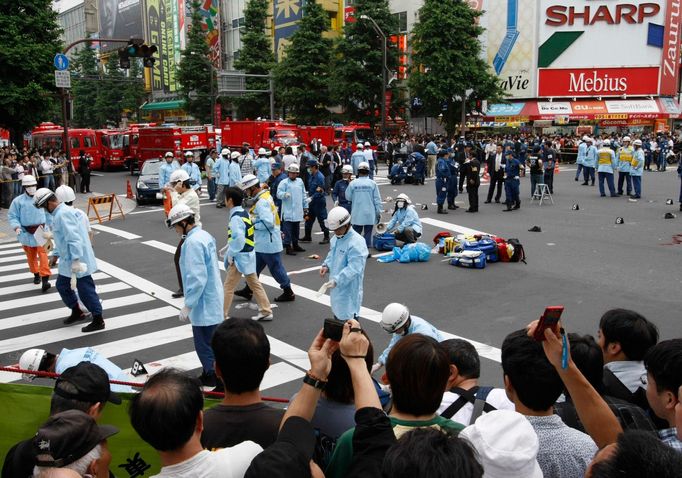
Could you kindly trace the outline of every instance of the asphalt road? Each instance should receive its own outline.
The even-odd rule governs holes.
[[[596,187],[582,186],[573,180],[571,167],[555,177],[555,205],[530,204],[529,178],[521,179],[522,209],[504,214],[502,204],[483,204],[488,185],[481,186],[479,214],[464,213],[464,207],[447,215],[436,215],[434,182],[427,182],[425,186],[381,186],[382,199],[406,192],[417,205],[427,204],[428,210],[417,210],[425,221],[423,239],[427,244],[438,231],[466,228],[519,239],[525,247],[528,263],[493,263],[483,270],[456,269],[435,254],[427,264],[382,264],[370,259],[366,267],[362,321],[379,355],[390,339],[375,322],[386,303],[397,301],[408,305],[412,313],[428,320],[444,332],[476,341],[482,354],[482,383],[496,386],[502,383],[498,349],[506,335],[540,316],[546,305],[565,305],[564,326],[570,332],[596,334],[599,316],[612,307],[634,308],[658,325],[663,339],[682,336],[680,313],[682,302],[682,245],[675,244],[674,236],[682,234],[682,216],[667,221],[663,217],[666,212],[678,213],[679,179],[673,168],[665,173],[646,173],[643,182],[643,198],[635,203],[625,198],[600,198]],[[145,206],[97,231],[93,243],[102,270],[98,283],[105,301],[105,317],[110,319],[104,332],[83,336],[77,326],[65,328],[59,319],[67,313],[55,293],[48,302],[35,303],[44,296],[25,285],[31,279],[26,269],[3,270],[3,266],[21,265],[21,252],[10,245],[0,245],[0,364],[14,364],[23,349],[41,345],[52,351],[91,345],[126,369],[135,357],[146,363],[171,364],[197,369],[189,328],[178,322],[176,310],[182,302],[168,298],[177,287],[171,256],[179,237],[165,227],[159,206]],[[299,296],[295,302],[283,304],[274,310],[276,320],[264,324],[273,348],[273,368],[266,377],[266,396],[288,397],[297,390],[307,362],[304,352],[325,318],[331,316],[327,298],[315,295],[322,282],[317,269],[321,261],[306,257],[316,253],[323,258],[329,247],[318,245],[319,233],[314,243],[306,245],[307,253],[283,258]],[[202,223],[221,246],[226,240],[226,212],[202,200]],[[127,174],[113,172],[92,178],[93,191],[124,193]],[[265,276],[266,290],[271,300],[280,292],[273,280]],[[233,316],[248,317],[256,312],[245,308],[233,310]],[[0,381],[13,381],[18,377],[0,372]],[[466,193],[457,197],[459,206],[466,206]],[[527,232],[533,224],[541,227],[541,233]],[[669,197],[675,200],[673,206],[664,204]],[[617,216],[625,219],[622,225],[615,224]]]

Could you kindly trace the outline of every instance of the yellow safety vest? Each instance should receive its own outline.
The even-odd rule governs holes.
[[[258,199],[263,199],[268,202],[269,205],[275,219],[275,224],[280,227],[281,222],[276,205],[275,205],[271,195],[270,191],[265,191]],[[255,216],[255,212],[257,201],[249,211],[251,215]]]
[[[619,160],[623,162],[633,163],[634,156],[634,152],[633,148],[628,147],[628,148],[623,147],[620,149],[619,156]]]
[[[598,164],[601,165],[612,165],[612,161],[611,150],[608,150],[600,149],[598,153]]]
[[[246,226],[245,242],[244,246],[240,252],[250,252],[254,250],[254,235],[255,229],[251,220],[248,213],[244,210],[234,213],[241,217]],[[228,243],[233,241],[232,231],[230,227],[228,230]]]

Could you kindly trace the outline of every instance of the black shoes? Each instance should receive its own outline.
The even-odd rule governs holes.
[[[105,328],[104,318],[100,315],[96,316],[93,316],[93,319],[91,323],[81,329],[83,333],[92,332],[102,330]]]
[[[49,281],[49,277],[42,277],[42,284],[41,289],[43,293],[44,293],[51,288],[51,285]]]
[[[184,291],[181,289],[177,289],[179,290],[173,293],[172,294],[172,298],[177,298],[184,297]]]
[[[238,290],[234,292],[234,295],[237,296],[241,297],[248,301],[252,298],[253,294],[251,290],[247,284],[243,289]]]
[[[447,209],[446,211],[442,205],[438,205],[437,213],[440,214],[448,214]]]
[[[308,243],[312,242],[312,238],[310,237],[305,237],[300,239],[299,238],[299,242]]]
[[[40,284],[41,280],[40,274],[39,273],[35,273],[34,275],[33,284]]]
[[[483,202],[486,204],[489,204],[493,201],[487,200]]]
[[[298,244],[294,246],[293,247],[293,251],[298,252],[305,252],[305,249],[301,248]]]
[[[286,246],[286,247],[285,251],[286,255],[296,256],[296,252],[294,252],[293,248],[290,246]]]
[[[447,209],[450,210],[455,210],[459,208],[460,207],[453,204],[451,204],[447,206]]]
[[[287,302],[294,301],[295,299],[295,295],[291,287],[286,287],[288,288],[284,288],[283,293],[279,296],[275,298],[275,302]]]
[[[70,325],[74,323],[82,321],[87,319],[87,316],[82,312],[78,306],[77,306],[72,309],[70,316],[63,320],[63,325]]]

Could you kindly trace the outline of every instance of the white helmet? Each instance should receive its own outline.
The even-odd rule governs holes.
[[[350,223],[351,216],[347,209],[338,206],[333,208],[332,208],[328,215],[327,222],[330,230],[334,231]]]
[[[261,147],[258,151],[258,155],[265,155],[267,154],[267,150],[266,149]]]
[[[238,159],[240,156],[240,152],[236,151],[232,151],[234,152],[231,152],[231,159]]]
[[[406,194],[402,193],[398,195],[395,200],[396,202],[400,200],[404,200],[407,204],[411,204],[411,200],[410,199]]]
[[[390,303],[383,310],[380,324],[385,331],[389,333],[394,333],[399,329],[404,326],[410,317],[409,309],[404,305],[397,303]]]
[[[55,194],[51,190],[47,188],[39,188],[34,195],[34,199],[33,203],[35,207],[41,208],[52,198],[56,198]]]
[[[370,147],[371,145],[367,140],[364,144],[365,147]]]
[[[222,156],[226,157],[230,155],[230,150],[226,148],[223,148],[221,151],[221,156]]]
[[[590,138],[586,135],[585,134],[582,138],[582,141],[585,142],[589,142],[590,140]]]
[[[186,151],[185,153],[185,157],[192,157],[193,159],[194,155],[193,152],[189,151]]]
[[[300,171],[299,165],[294,163],[291,163],[287,168],[287,172],[290,173],[299,173]]]
[[[57,188],[55,192],[57,199],[61,202],[66,203],[75,201],[76,197],[74,192],[72,188],[67,185],[62,185]]]
[[[21,185],[25,187],[28,186],[36,186],[37,182],[36,178],[32,175],[28,174],[26,174],[22,179]]]
[[[603,142],[603,146],[608,146],[610,145],[610,141],[609,139],[605,139]]]
[[[642,146],[642,141],[640,139],[636,139],[635,141],[634,139],[633,145],[638,146]]]
[[[623,142],[631,142],[631,138],[628,136],[624,136],[622,139]]]
[[[182,203],[173,207],[170,211],[166,220],[168,228],[172,227],[181,221],[190,217],[194,217],[194,213],[191,208],[187,205]]]
[[[172,172],[171,177],[170,175],[169,183],[184,182],[189,180],[190,179],[189,175],[186,170],[182,169],[176,169],[176,170]]]
[[[363,142],[362,144],[361,142],[357,144],[357,149],[364,149],[364,147]]]
[[[368,162],[360,162],[358,166],[358,171],[365,171],[369,172],[370,171],[370,167]]]
[[[166,152],[164,156],[166,158],[173,158],[174,156],[173,152]]]
[[[353,173],[353,169],[351,165],[344,165],[342,168],[342,174],[351,174]]]
[[[42,349],[29,349],[21,355],[19,362],[20,369],[34,371],[39,371],[40,364],[46,353],[46,351]],[[34,375],[26,374],[22,374],[22,378],[32,381],[35,377]]]
[[[244,176],[239,184],[240,190],[244,191],[250,188],[259,184],[259,180],[258,179],[255,175],[252,174],[248,174]]]

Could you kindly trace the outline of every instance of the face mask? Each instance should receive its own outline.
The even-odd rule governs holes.
[[[256,202],[256,198],[254,197],[248,197],[243,200],[245,208],[251,208]]]
[[[405,201],[397,201],[396,204],[397,207],[400,208],[406,207],[405,206]]]
[[[308,174],[312,174],[312,168],[307,168],[307,170]]]
[[[25,188],[26,192],[29,196],[33,196],[34,195],[36,191],[36,187],[34,186],[29,186]]]
[[[350,226],[346,226],[342,233],[336,232],[339,230],[334,231],[335,236],[339,239],[343,238],[348,232],[350,230]]]

